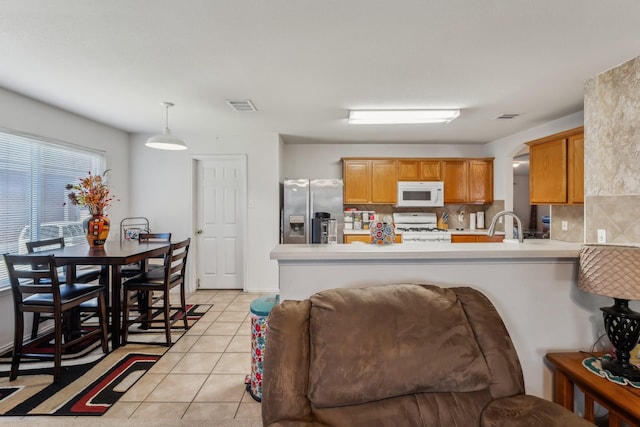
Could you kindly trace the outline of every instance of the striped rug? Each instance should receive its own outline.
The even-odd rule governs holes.
[[[85,343],[64,356],[61,380],[58,384],[53,384],[52,368],[54,362],[26,361],[21,362],[19,376],[15,381],[9,382],[10,354],[0,356],[0,415],[11,416],[39,415],[92,416],[102,415],[128,391],[162,356],[170,348],[160,344],[165,342],[164,329],[159,327],[143,330],[131,325],[130,330],[129,343],[105,355],[97,341]],[[187,313],[190,327],[199,320],[212,306],[208,304],[187,305]],[[172,346],[185,333],[181,322],[176,322],[172,331]],[[34,344],[41,351],[51,347],[51,341],[46,337]]]

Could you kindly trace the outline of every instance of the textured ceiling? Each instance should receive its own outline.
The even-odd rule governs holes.
[[[179,136],[274,132],[282,134],[285,142],[367,142],[484,143],[583,109],[583,81],[640,54],[640,2],[609,0],[468,1],[262,0],[224,1],[200,0],[62,0],[46,2],[39,0],[0,0],[0,86],[132,133],[159,133],[164,125],[163,100],[177,104],[170,112],[170,128]],[[461,107],[461,117],[447,125],[346,125],[349,108],[436,108]],[[238,113],[227,105],[226,99],[251,99],[259,111]],[[502,113],[521,114],[512,120],[495,120]]]

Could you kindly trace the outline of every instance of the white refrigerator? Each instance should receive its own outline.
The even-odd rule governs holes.
[[[283,184],[282,231],[282,242],[286,244],[290,243],[303,244],[311,243],[311,235],[312,219],[317,211],[330,214],[330,218],[337,219],[337,243],[343,243],[344,216],[343,205],[343,179],[286,179]]]

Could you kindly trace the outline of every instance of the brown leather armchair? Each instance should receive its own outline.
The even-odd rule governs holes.
[[[263,377],[262,414],[264,426],[346,426],[513,427],[594,426],[585,420],[554,403],[534,396],[525,395],[521,366],[509,335],[499,315],[489,300],[479,291],[467,287],[443,288],[431,285],[395,284],[367,288],[337,289],[317,293],[308,300],[298,301],[287,300],[274,307],[269,318]]]

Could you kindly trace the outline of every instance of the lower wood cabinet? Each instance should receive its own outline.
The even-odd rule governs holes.
[[[358,242],[371,243],[371,239],[370,235],[366,235],[362,234],[363,235],[344,235],[344,239],[343,239],[345,244],[349,244],[354,242]],[[402,243],[402,237],[400,234],[396,234],[394,242],[397,243]]]
[[[496,242],[501,242],[504,240],[504,236],[502,235],[491,236],[474,234],[453,234],[451,237],[451,243],[473,243]]]

